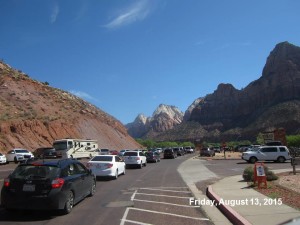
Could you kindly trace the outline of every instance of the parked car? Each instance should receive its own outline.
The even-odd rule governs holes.
[[[289,150],[286,146],[259,146],[261,147],[257,147],[251,151],[244,152],[242,155],[242,159],[248,162],[253,163],[257,162],[258,161],[276,161],[282,163],[286,161],[291,159],[291,156]]]
[[[37,148],[33,153],[34,157],[41,158],[57,158],[58,156],[56,150],[52,147],[40,147],[42,148]]]
[[[34,156],[29,150],[23,149],[12,149],[14,150],[10,150],[6,155],[7,160],[8,164],[9,162],[13,162],[17,163],[21,161],[23,161],[30,158],[33,158]]]
[[[105,176],[112,177],[116,180],[120,174],[124,174],[125,176],[125,164],[124,162],[119,156],[115,155],[100,155],[92,158],[87,164],[87,168],[91,169],[92,173],[97,177],[101,177]]]
[[[194,149],[190,146],[186,146],[185,149],[186,153],[194,153]]]
[[[146,157],[142,151],[126,151],[123,156],[124,162],[125,160],[126,167],[130,166],[131,165],[135,165],[139,167],[140,168],[147,165]]]
[[[37,159],[39,160],[30,159],[25,162],[18,165],[14,171],[4,180],[1,192],[1,206],[8,210],[13,210],[17,209],[22,210],[60,210],[65,214],[70,213],[74,205],[82,200],[87,196],[94,196],[96,189],[96,180],[94,175],[83,164],[76,160],[72,159]]]
[[[6,164],[7,162],[6,156],[4,154],[0,153],[0,164]]]
[[[110,150],[108,149],[97,149],[94,151],[98,152],[99,155],[109,155],[110,154]]]
[[[119,151],[115,150],[110,150],[109,153],[111,155],[119,155]]]
[[[164,150],[164,157],[165,159],[170,158],[174,159],[177,158],[177,153],[175,152],[174,151],[172,148],[168,148]]]
[[[205,147],[201,149],[200,152],[200,156],[206,156],[211,157],[215,156],[215,152],[214,149],[207,147]]]
[[[120,150],[118,155],[122,157],[123,157],[123,156],[126,151],[130,151],[131,150],[124,149],[122,150]]]
[[[150,162],[154,162],[156,163],[161,161],[160,156],[160,154],[158,152],[154,151],[155,152],[151,151],[149,151],[145,154],[146,156],[147,163]]]
[[[183,150],[182,149],[178,147],[174,147],[173,150],[176,155],[177,153],[177,156],[183,156],[184,154]]]

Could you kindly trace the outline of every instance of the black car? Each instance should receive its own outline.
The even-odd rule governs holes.
[[[169,148],[167,149],[165,149],[164,152],[164,156],[165,160],[167,158],[174,158],[172,159],[177,158],[177,154],[176,151],[175,153],[173,149]]]
[[[57,158],[58,156],[56,150],[52,147],[40,147],[42,148],[38,148],[33,152],[34,156],[34,157],[39,158]]]
[[[160,154],[157,152],[153,151],[149,151],[145,153],[147,162],[156,162],[154,163],[160,162]]]
[[[22,210],[60,210],[65,214],[70,213],[74,205],[85,198],[87,196],[94,196],[96,189],[96,180],[94,175],[83,164],[76,160],[70,159],[61,159],[57,160],[28,160],[24,163],[19,165],[8,178],[4,179],[3,186],[1,192],[1,206],[8,210],[13,210],[17,209]]]

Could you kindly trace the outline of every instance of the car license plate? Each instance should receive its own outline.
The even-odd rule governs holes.
[[[35,185],[29,184],[24,184],[23,187],[23,191],[30,192],[34,192],[35,190]]]

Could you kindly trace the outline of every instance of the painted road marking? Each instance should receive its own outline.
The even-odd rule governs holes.
[[[138,195],[147,195],[152,196],[167,197],[174,198],[178,198],[181,199],[179,198],[185,199],[189,199],[192,197],[181,197],[177,196],[165,195],[149,194],[145,193],[135,193]]]

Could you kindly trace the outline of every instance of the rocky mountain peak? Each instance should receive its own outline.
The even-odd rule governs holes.
[[[183,113],[176,107],[175,106],[171,106],[163,104],[160,104],[156,110],[154,112],[152,116],[153,118],[158,116],[163,113],[168,115],[169,117],[174,119],[180,117],[178,118],[183,117]]]
[[[277,44],[273,50],[271,52],[267,59],[266,64],[263,70],[263,76],[266,76],[271,75],[275,72],[287,71],[287,68],[294,68],[295,70],[299,70],[300,68],[300,47],[294,45],[289,43],[290,42],[283,42],[278,44]]]

